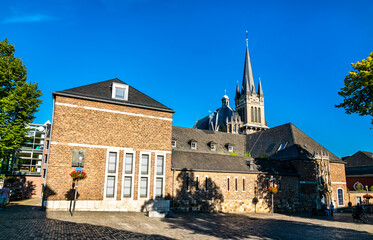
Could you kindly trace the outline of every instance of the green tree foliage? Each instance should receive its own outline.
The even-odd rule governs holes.
[[[8,40],[6,39],[0,42],[0,155],[0,162],[4,155],[5,154],[13,153],[25,140],[27,131],[26,126],[34,120],[34,115],[38,110],[41,100],[37,99],[41,96],[41,92],[38,88],[37,83],[29,83],[26,81],[27,77],[26,67],[19,58],[14,57],[15,49],[13,45],[8,44]]]
[[[373,117],[373,52],[372,52],[368,58],[364,59],[360,62],[352,63],[353,69],[346,77],[344,81],[345,87],[341,89],[342,90],[337,93],[344,98],[343,102],[335,106],[339,108],[344,108],[347,114],[357,113],[361,116],[367,115]],[[373,123],[373,118],[372,119],[372,125]]]

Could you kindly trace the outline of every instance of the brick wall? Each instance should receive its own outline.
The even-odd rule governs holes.
[[[330,163],[330,173],[332,185],[332,191],[334,201],[334,205],[337,207],[342,207],[347,206],[349,200],[348,199],[347,187],[346,183],[345,166],[344,164],[336,163]],[[342,195],[343,193],[343,200],[342,204],[339,200],[338,195],[338,189],[342,189],[343,190]]]
[[[138,198],[140,154],[145,152],[150,154],[149,199],[154,196],[155,160],[157,154],[165,154],[165,182],[172,177],[171,172],[171,148],[172,126],[172,113],[158,111],[78,99],[56,96],[56,101],[54,113],[52,139],[48,166],[47,187],[47,201],[65,201],[73,198],[73,181],[68,174],[76,168],[72,166],[73,150],[85,150],[84,170],[88,175],[87,179],[80,181],[78,186],[79,200],[84,201],[121,201],[136,206],[130,209],[138,210],[141,203],[136,203]],[[105,172],[107,164],[107,155],[110,150],[118,151],[118,169],[116,177],[117,184],[116,199],[105,199],[104,193],[105,185]],[[126,152],[134,153],[134,193],[132,200],[122,199],[122,178],[124,157]],[[170,186],[166,183],[164,193],[170,192]],[[101,204],[99,208],[111,207]]]
[[[271,209],[271,196],[267,190],[267,183],[270,176],[258,174],[245,174],[223,173],[201,172],[194,172],[176,171],[175,176],[175,210],[180,211],[211,211],[234,212],[269,212]],[[298,208],[299,202],[298,177],[281,176],[281,184],[275,183],[275,186],[279,188],[279,192],[274,197],[276,212],[285,212],[294,211]],[[197,189],[197,176],[199,184]],[[207,179],[207,192],[206,189],[206,177]],[[280,176],[274,176],[277,180]],[[228,188],[228,178],[229,180],[229,191]],[[254,203],[257,198],[257,204]],[[237,180],[237,189],[236,186],[236,178]],[[189,187],[186,186],[189,182]]]

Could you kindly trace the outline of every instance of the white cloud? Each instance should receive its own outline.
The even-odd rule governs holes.
[[[3,23],[19,23],[36,22],[40,22],[53,20],[55,18],[53,18],[49,16],[40,14],[35,14],[37,15],[20,16],[16,16],[8,18],[3,21]]]

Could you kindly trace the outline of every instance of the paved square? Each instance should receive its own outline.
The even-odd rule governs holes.
[[[311,239],[373,239],[373,224],[354,223],[350,214],[337,214],[333,217],[313,217],[307,214],[292,216],[280,214],[226,214],[177,214],[172,218],[161,219],[147,217],[142,213],[96,212],[77,212],[73,218],[68,212],[50,212],[40,211],[40,207],[34,205],[39,203],[34,200],[28,200],[11,204],[6,210],[0,210],[0,239],[131,239],[300,239],[304,240]]]

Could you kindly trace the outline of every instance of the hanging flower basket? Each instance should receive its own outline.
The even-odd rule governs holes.
[[[278,189],[275,187],[269,187],[268,190],[269,192],[274,194],[278,192]]]
[[[72,171],[69,175],[74,179],[72,180],[85,180],[83,179],[87,178],[87,174],[83,171],[74,171],[76,170]]]
[[[369,200],[371,198],[373,198],[373,196],[369,194],[365,194],[364,196],[363,194],[363,198],[365,198]]]

